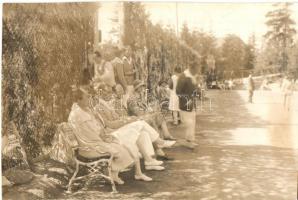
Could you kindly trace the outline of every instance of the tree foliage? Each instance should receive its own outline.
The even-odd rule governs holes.
[[[236,72],[245,68],[246,62],[245,64],[246,52],[246,45],[238,36],[234,35],[229,35],[224,38],[224,41],[221,47],[221,54],[223,62],[223,66],[222,66],[224,70],[232,71]]]
[[[291,17],[291,11],[290,9],[291,3],[277,3],[273,5],[276,8],[272,11],[269,11],[266,15],[267,20],[266,23],[268,30],[265,36],[267,43],[268,49],[273,48],[278,49],[278,51],[274,53],[272,61],[283,70],[287,69],[289,57],[289,51],[293,44],[293,38],[296,33],[294,26],[295,22]]]
[[[150,92],[154,93],[154,89],[160,81],[167,81],[168,77],[175,67],[179,67],[183,69],[187,68],[193,60],[198,59],[186,44],[181,41],[177,36],[173,28],[167,27],[168,28],[163,27],[159,24],[154,24],[149,20],[149,16],[146,12],[143,4],[139,2],[124,2],[124,30],[123,43],[132,47],[135,52],[141,50],[146,49],[146,71],[147,77],[143,78],[147,81],[147,86]]]

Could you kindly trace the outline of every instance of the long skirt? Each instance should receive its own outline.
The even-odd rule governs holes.
[[[173,90],[171,90],[169,104],[169,110],[174,111],[179,111],[179,99],[175,91]]]

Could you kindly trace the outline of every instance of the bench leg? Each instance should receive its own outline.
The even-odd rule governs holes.
[[[112,193],[117,193],[117,190],[113,179],[112,176],[111,164],[109,161],[108,168],[108,175],[109,175],[112,187]]]
[[[79,163],[76,163],[76,169],[74,173],[69,182],[68,187],[67,193],[71,193],[71,186],[75,179],[77,174],[78,174],[79,170]]]

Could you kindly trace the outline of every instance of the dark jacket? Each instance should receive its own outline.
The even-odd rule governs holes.
[[[180,110],[185,111],[191,112],[194,109],[195,105],[195,100],[197,88],[198,87],[194,84],[193,83],[191,78],[186,76],[185,73],[183,73],[179,75],[178,81],[176,89],[176,92],[178,96],[179,100],[179,106]]]

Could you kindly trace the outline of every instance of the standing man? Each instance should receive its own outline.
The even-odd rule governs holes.
[[[197,145],[195,142],[195,134],[196,118],[195,103],[197,84],[196,76],[198,75],[199,71],[199,67],[197,62],[195,62],[179,76],[177,85],[176,90],[176,92],[179,98],[179,106],[181,117],[182,123],[184,124],[185,130],[185,134],[186,146],[192,149],[193,149],[195,145]]]
[[[284,101],[283,103],[284,107],[288,112],[290,109],[291,105],[291,101],[293,93],[294,87],[294,79],[292,79],[288,76],[285,76],[284,80],[283,80],[281,89],[284,97]]]
[[[126,91],[126,93],[124,97],[124,104],[126,105],[128,99],[130,95],[132,95],[134,91],[134,86],[133,86],[135,79],[135,74],[136,72],[133,65],[132,58],[132,52],[130,47],[127,47],[124,55],[122,59],[123,64],[124,78],[126,82],[126,88],[124,88]]]
[[[247,81],[248,87],[249,97],[248,101],[249,103],[253,103],[252,98],[253,98],[253,94],[255,89],[254,81],[252,77],[252,73],[251,75],[250,73]]]
[[[132,52],[130,47],[127,47],[127,48],[124,55],[122,59],[123,63],[124,76],[127,84],[127,91],[130,93],[134,92],[133,91],[133,86],[135,79],[135,74],[136,72],[133,65],[132,56]]]
[[[115,80],[118,85],[119,83],[126,92],[127,88],[127,84],[124,73],[124,67],[122,59],[120,59],[123,55],[124,54],[123,49],[119,49],[118,47],[115,47],[115,57],[111,62],[113,66],[115,75]]]

